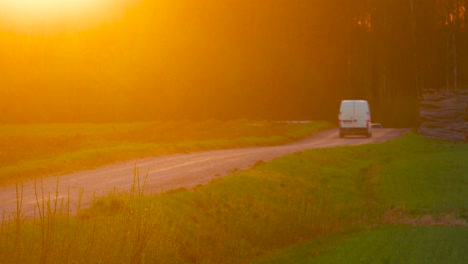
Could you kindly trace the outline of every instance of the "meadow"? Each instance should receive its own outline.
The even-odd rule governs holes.
[[[334,234],[295,245],[252,262],[257,264],[264,263],[435,263],[464,263],[468,257],[468,144],[457,144],[424,138],[411,134],[400,139],[375,146],[356,147],[379,157],[371,167],[362,169],[361,180],[369,184],[361,193],[368,197],[368,201],[361,204],[365,215],[361,218],[364,225],[358,228],[343,229]],[[369,217],[377,212],[377,218]],[[346,190],[353,189],[348,186]]]
[[[14,124],[0,125],[0,185],[9,184],[22,180],[51,175],[55,175],[92,168],[114,162],[167,154],[240,147],[273,145],[287,143],[304,137],[315,131],[331,127],[329,122],[308,122],[302,123],[258,121],[240,119],[227,121],[210,120],[204,121],[179,121],[103,124]]]
[[[286,156],[267,163],[257,163],[253,168],[230,175],[190,190],[180,189],[156,195],[143,195],[145,177],[135,167],[133,188],[126,191],[115,190],[105,197],[97,198],[88,209],[78,209],[77,215],[70,215],[70,206],[66,199],[58,200],[50,199],[37,188],[37,213],[35,218],[27,220],[21,216],[21,203],[19,198],[17,215],[5,216],[0,228],[0,263],[290,263],[462,263],[467,259],[468,181],[468,145],[445,142],[407,134],[401,138],[380,144],[309,150]]]

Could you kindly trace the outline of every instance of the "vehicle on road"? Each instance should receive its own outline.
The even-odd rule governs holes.
[[[383,126],[379,123],[372,123],[371,128],[372,126],[372,129],[378,128],[377,129],[383,128]]]
[[[339,136],[344,137],[347,135],[363,135],[367,137],[371,137],[372,135],[371,117],[369,105],[366,100],[344,100],[341,102],[340,111],[338,116],[339,128]]]

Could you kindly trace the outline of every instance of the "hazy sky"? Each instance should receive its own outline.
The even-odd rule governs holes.
[[[458,25],[464,25],[465,17],[461,9],[438,8],[436,0],[415,1],[414,15],[406,1],[276,0],[49,0],[42,1],[23,0],[0,0],[0,122],[33,120],[38,121],[135,120],[185,118],[283,118],[303,119],[327,117],[334,119],[340,98],[378,99],[389,103],[388,96],[415,96],[416,86],[424,83],[446,84],[447,72],[446,58],[453,58],[453,53],[446,48],[444,36],[448,36],[439,23],[441,15],[458,18]],[[468,75],[468,68],[462,65],[468,56],[462,47],[467,38],[461,34],[456,37],[460,79]]]
[[[100,23],[108,23],[120,19],[127,9],[141,2],[141,0],[0,0],[0,16],[2,28],[17,32],[29,32],[40,29],[50,32],[59,29],[64,29],[94,27]]]

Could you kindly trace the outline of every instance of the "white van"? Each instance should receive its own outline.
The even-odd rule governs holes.
[[[338,118],[339,124],[339,136],[342,137],[346,135],[364,135],[367,137],[371,137],[372,133],[371,118],[369,105],[366,100],[343,100],[341,103],[340,110]]]

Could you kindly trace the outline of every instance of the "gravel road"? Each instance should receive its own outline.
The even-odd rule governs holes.
[[[132,186],[135,164],[143,177],[148,172],[145,193],[155,193],[178,188],[192,188],[197,185],[208,183],[213,179],[222,177],[234,171],[250,168],[258,161],[266,162],[285,155],[308,149],[332,147],[338,146],[367,144],[384,142],[398,137],[410,131],[409,129],[392,129],[374,129],[372,138],[356,137],[338,138],[338,129],[331,129],[316,133],[300,141],[285,145],[266,147],[254,147],[200,152],[153,157],[112,164],[91,170],[82,171],[54,177],[47,177],[42,180],[24,182],[23,187],[21,212],[27,217],[33,217],[37,203],[35,185],[36,183],[39,201],[42,197],[66,201],[70,199],[71,210],[77,206],[80,191],[83,190],[82,207],[88,207],[95,196],[104,196],[116,188],[120,190],[127,190]],[[16,185],[0,187],[0,212],[4,212],[5,218],[16,212],[17,204]]]

